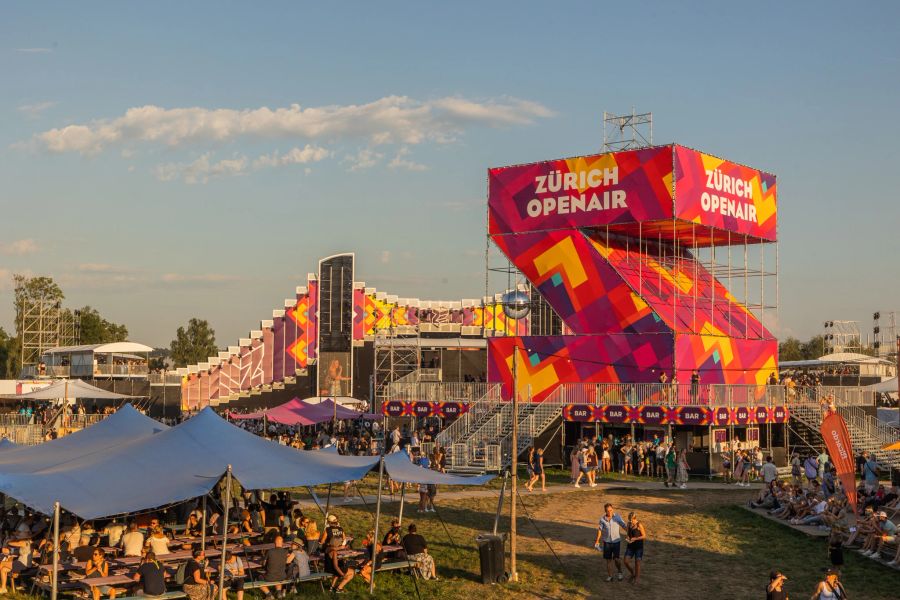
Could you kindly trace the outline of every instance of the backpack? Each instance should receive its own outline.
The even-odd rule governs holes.
[[[182,585],[185,583],[187,562],[182,562],[178,567],[176,571],[175,578],[175,583],[178,585]]]

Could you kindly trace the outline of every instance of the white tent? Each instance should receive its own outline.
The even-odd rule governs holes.
[[[71,399],[87,399],[120,400],[132,398],[133,396],[107,391],[89,384],[79,379],[67,379],[56,381],[48,386],[28,393],[4,395],[2,398],[20,400],[36,400],[40,401],[53,400],[64,398]]]

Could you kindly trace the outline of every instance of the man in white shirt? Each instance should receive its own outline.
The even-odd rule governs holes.
[[[777,468],[773,462],[772,456],[767,456],[765,464],[762,466],[761,471],[763,479],[767,486],[771,487],[773,482],[777,481],[778,477]]]
[[[136,521],[128,524],[128,531],[122,535],[121,542],[124,552],[124,556],[141,556],[144,545],[144,536],[138,529]]]
[[[104,531],[108,537],[108,547],[114,547],[118,546],[124,533],[126,532],[126,526],[118,521],[114,520],[106,526]]]

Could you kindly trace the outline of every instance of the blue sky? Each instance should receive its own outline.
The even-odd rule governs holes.
[[[192,315],[209,319],[225,346],[270,315],[325,255],[350,250],[358,254],[357,278],[389,293],[426,299],[479,298],[484,292],[485,168],[597,151],[602,142],[601,112],[653,111],[655,142],[679,142],[778,174],[781,293],[780,334],[818,334],[824,319],[858,319],[868,332],[873,310],[900,310],[897,173],[900,93],[900,4],[872,2],[863,10],[846,3],[641,3],[569,2],[562,7],[531,2],[375,3],[36,3],[5,3],[0,38],[0,326],[12,330],[10,273],[50,274],[62,284],[70,306],[91,305],[131,330],[133,339],[163,346]]]

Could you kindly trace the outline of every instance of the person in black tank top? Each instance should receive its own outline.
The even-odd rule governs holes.
[[[787,578],[778,570],[773,570],[770,575],[770,581],[767,587],[767,591],[766,600],[787,600],[787,593],[784,588]]]
[[[639,522],[636,513],[630,512],[628,520],[625,555],[624,564],[630,573],[629,582],[635,584],[638,582],[641,570],[646,532],[643,524]]]

